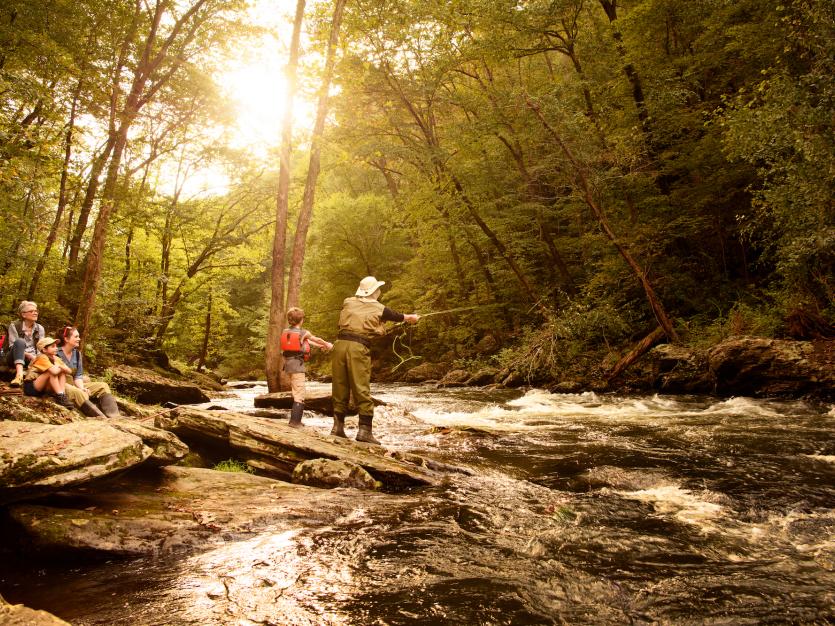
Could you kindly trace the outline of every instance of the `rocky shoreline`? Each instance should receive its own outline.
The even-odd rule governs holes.
[[[705,394],[723,397],[740,396],[790,398],[806,397],[826,401],[835,400],[835,341],[826,339],[800,341],[741,336],[730,338],[708,348],[696,348],[673,344],[663,344],[655,347],[622,375],[612,380],[589,373],[573,373],[561,379],[528,380],[518,372],[487,367],[474,370],[465,370],[441,363],[423,363],[392,379],[411,383],[434,384],[441,387],[485,386],[519,387],[529,385],[543,387],[555,393],[574,393],[586,391],[632,393]]]

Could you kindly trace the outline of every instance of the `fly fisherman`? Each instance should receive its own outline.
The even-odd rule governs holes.
[[[388,321],[416,324],[420,316],[416,314],[404,314],[393,311],[379,302],[380,288],[386,283],[368,275],[360,283],[355,295],[344,300],[338,323],[339,332],[332,353],[332,393],[334,412],[334,423],[330,435],[345,438],[344,422],[352,392],[359,414],[359,427],[356,437],[356,441],[381,445],[372,435],[373,405],[370,388],[371,368],[371,340],[386,333],[384,323]]]

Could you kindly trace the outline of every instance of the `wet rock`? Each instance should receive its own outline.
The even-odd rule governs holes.
[[[474,475],[473,471],[467,468],[447,464],[414,454],[402,451],[395,451],[390,454],[391,458],[403,461],[418,466],[441,472],[450,473],[458,473],[466,475]]]
[[[70,624],[51,614],[45,611],[32,609],[21,605],[14,605],[6,603],[0,596],[0,624],[7,626],[70,626]]]
[[[437,380],[442,378],[446,373],[449,368],[445,365],[437,363],[424,363],[408,370],[404,376],[404,380],[408,382],[425,382],[431,380]]]
[[[292,479],[293,483],[325,488],[346,487],[365,490],[379,490],[383,485],[374,479],[367,471],[360,466],[346,461],[325,459],[312,459],[298,464],[293,472]]]
[[[436,426],[431,428],[428,432],[432,434],[450,435],[462,437],[473,437],[496,438],[500,436],[496,433],[485,429],[472,426]]]
[[[835,360],[832,355],[835,351],[835,343],[831,340],[797,341],[747,337],[735,337],[726,340],[710,349],[707,354],[710,369],[716,380],[717,391],[724,395],[783,395],[794,396],[810,393],[827,398],[835,397]]]
[[[189,371],[185,374],[189,381],[199,386],[201,389],[213,391],[224,391],[227,389],[217,378],[201,372]]]
[[[51,425],[10,421],[2,421],[0,428],[0,502],[9,502],[41,495],[117,472],[142,462],[152,454],[152,450],[143,444],[139,437],[118,430],[101,421],[85,421],[55,426]]]
[[[107,425],[140,438],[146,446],[153,451],[147,460],[147,464],[162,465],[168,465],[176,463],[183,459],[189,453],[189,448],[173,434],[165,430],[151,426],[141,424],[136,421],[120,418],[115,418],[107,421]]]
[[[438,484],[443,477],[442,473],[409,463],[386,457],[384,448],[359,443],[349,440],[320,435],[310,429],[295,429],[279,421],[230,412],[220,413],[181,407],[157,419],[157,425],[176,434],[187,443],[226,444],[238,458],[259,463],[264,467],[270,467],[275,477],[289,481],[297,464],[303,461],[318,458],[348,461],[362,467],[383,484],[383,490],[396,491],[412,487]]]
[[[467,370],[457,369],[448,372],[438,383],[438,387],[456,387],[465,386],[472,375]]]
[[[239,540],[243,536],[252,534],[272,523],[303,524],[305,519],[335,517],[344,513],[340,492],[324,491],[301,485],[294,485],[242,472],[220,472],[208,469],[170,466],[140,473],[132,472],[104,485],[77,488],[71,492],[51,496],[47,504],[15,504],[8,507],[10,517],[23,528],[35,548],[53,553],[76,550],[114,556],[162,555],[174,552],[190,552],[219,542]]]
[[[293,401],[291,392],[276,392],[257,396],[254,400],[254,405],[257,408],[278,409],[289,411],[292,407]],[[316,413],[333,416],[333,405],[332,396],[327,393],[306,393],[305,398],[305,409]],[[375,406],[385,406],[385,402],[375,398],[371,398]],[[349,407],[348,415],[356,415],[358,410],[353,406]]]
[[[481,386],[491,384],[496,382],[498,371],[494,368],[482,368],[473,374],[467,381],[467,385],[476,386]]]
[[[556,394],[571,394],[583,392],[584,387],[582,383],[575,381],[562,381],[548,388],[550,392]]]
[[[172,402],[178,404],[194,404],[208,402],[209,398],[198,386],[192,383],[181,382],[162,376],[151,371],[129,366],[118,366],[110,369],[110,383],[112,388],[119,393],[135,398],[137,402],[145,404],[161,404],[165,402]]]
[[[653,388],[670,393],[713,393],[716,383],[708,362],[707,355],[703,352],[673,344],[662,344],[652,349],[646,357],[653,381]]]
[[[228,388],[233,389],[248,389],[253,388],[258,384],[253,382],[239,382],[235,383],[228,384]]]

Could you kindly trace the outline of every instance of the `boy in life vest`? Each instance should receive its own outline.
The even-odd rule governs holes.
[[[287,321],[290,326],[282,331],[280,345],[284,358],[284,372],[288,374],[290,380],[293,402],[289,424],[292,427],[297,428],[301,426],[304,407],[305,383],[305,363],[309,358],[311,344],[327,351],[332,350],[333,344],[313,335],[308,331],[301,328],[304,318],[304,310],[294,307],[288,310],[286,315]]]

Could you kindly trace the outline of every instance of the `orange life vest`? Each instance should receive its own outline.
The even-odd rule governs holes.
[[[300,328],[287,328],[282,331],[280,342],[280,346],[284,357],[303,357],[304,361],[309,360],[310,354],[310,347],[309,343],[305,338],[303,341],[303,335],[308,334]]]

